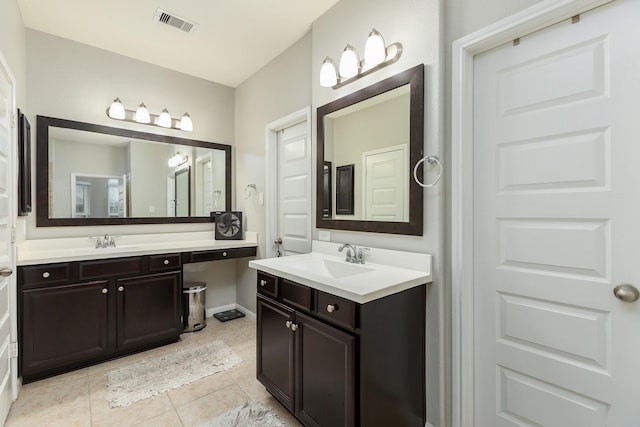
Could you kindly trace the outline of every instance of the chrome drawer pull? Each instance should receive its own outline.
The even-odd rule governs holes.
[[[291,329],[292,331],[296,331],[298,329],[298,325],[294,323],[291,324]]]
[[[267,285],[267,281],[263,279],[261,280],[260,281],[260,285],[264,287],[265,286]]]
[[[287,328],[291,328],[292,324],[292,322],[291,321],[287,321],[286,320],[285,325]]]
[[[108,289],[107,288],[103,288],[102,291],[103,294],[107,294],[108,293]]]
[[[46,271],[42,274],[42,277],[46,279],[50,277],[50,273]]]
[[[119,292],[123,292],[124,291],[124,287],[123,286],[119,286],[118,289]]]
[[[326,310],[330,313],[334,312],[336,309],[337,308],[333,305],[329,304],[329,306],[328,304]]]
[[[227,252],[223,252],[222,254],[225,258],[227,256]]]
[[[167,259],[166,258],[163,262],[164,265],[168,265],[169,264],[169,260]]]

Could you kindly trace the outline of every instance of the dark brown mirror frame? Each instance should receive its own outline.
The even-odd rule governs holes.
[[[108,225],[192,223],[212,222],[211,216],[195,217],[141,217],[119,218],[49,218],[49,187],[48,183],[49,175],[48,169],[49,159],[49,127],[67,128],[157,142],[223,150],[225,154],[225,205],[229,210],[231,206],[231,146],[223,144],[148,133],[131,130],[43,116],[37,116],[36,169],[36,226],[40,227],[63,226],[85,226]]]
[[[410,235],[423,235],[423,189],[410,176],[409,195],[409,222],[391,222],[360,220],[342,220],[330,219],[323,217],[324,157],[324,117],[333,112],[410,83],[410,170],[423,156],[424,134],[424,64],[417,66],[317,108],[317,150],[316,227],[322,229],[332,229]],[[419,167],[418,176],[422,176],[422,166]]]

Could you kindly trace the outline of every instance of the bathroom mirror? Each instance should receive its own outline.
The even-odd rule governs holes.
[[[231,146],[111,127],[42,116],[37,116],[36,226],[59,226],[211,222],[210,212],[230,210],[231,206]]]
[[[413,235],[423,235],[423,190],[413,179],[413,166],[423,157],[424,113],[424,65],[420,65],[322,106],[317,109],[317,202],[316,225],[320,228]],[[349,210],[342,208],[347,198]],[[347,171],[352,182],[344,179]]]

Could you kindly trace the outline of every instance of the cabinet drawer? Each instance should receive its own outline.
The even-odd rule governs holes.
[[[269,295],[273,297],[277,297],[277,278],[262,272],[258,272],[257,281],[257,288],[258,292],[263,293]]]
[[[247,257],[251,257],[256,255],[256,247],[250,247],[246,248],[233,248],[216,250],[193,252],[191,254],[191,262],[197,262],[226,259]]]
[[[53,284],[61,284],[69,281],[71,277],[71,263],[60,263],[58,264],[51,264],[35,266],[28,266],[20,267],[21,282],[23,287],[37,286]]]
[[[108,259],[91,261],[84,261],[79,264],[79,276],[80,280],[111,276],[121,276],[130,274],[134,274],[142,272],[142,257],[131,257],[129,258]]]
[[[151,272],[167,270],[175,269],[180,268],[180,254],[167,254],[165,255],[155,255],[149,256],[149,269]]]
[[[318,316],[335,324],[352,329],[356,329],[357,305],[355,302],[330,294],[321,291],[317,291],[317,300],[316,311]]]
[[[311,288],[285,279],[280,278],[279,283],[278,296],[283,302],[308,311],[311,311],[311,297],[312,293]]]

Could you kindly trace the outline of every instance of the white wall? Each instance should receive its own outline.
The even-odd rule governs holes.
[[[265,239],[266,225],[265,206],[258,205],[258,197],[256,193],[265,191],[265,125],[301,109],[311,104],[310,70],[311,35],[307,34],[266,66],[236,88],[236,127],[235,158],[236,209],[244,212],[246,230],[257,231],[259,237],[258,258],[264,257],[266,253]],[[256,296],[256,272],[238,262],[238,278],[237,299],[239,304],[255,312]],[[249,184],[256,184],[256,191],[249,199],[244,199],[244,187]],[[276,195],[265,194],[265,199]]]

